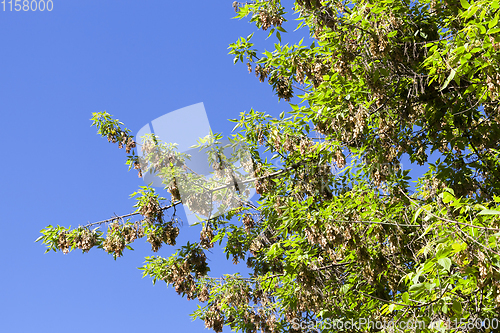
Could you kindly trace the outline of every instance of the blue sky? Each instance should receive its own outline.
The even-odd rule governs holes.
[[[1,204],[0,261],[0,332],[144,332],[206,332],[202,320],[192,322],[189,315],[196,307],[196,303],[182,298],[162,283],[155,286],[137,269],[151,252],[149,245],[140,240],[116,262],[112,256],[95,249],[84,255],[77,250],[69,254],[47,253],[41,243],[34,243],[41,229],[49,225],[75,226],[131,212],[133,202],[128,196],[143,184],[134,172],[126,172],[125,152],[96,135],[96,129],[90,127],[92,112],[107,111],[125,123],[134,133],[148,122],[171,111],[203,101],[213,131],[229,134],[234,125],[226,120],[252,108],[275,115],[290,108],[285,102],[278,103],[268,85],[259,83],[253,74],[248,74],[244,65],[234,66],[226,48],[240,36],[246,36],[253,31],[253,25],[233,19],[232,1],[104,0],[53,0],[53,11],[28,12],[0,11],[0,111],[3,137],[0,200]],[[177,245],[199,238],[199,230],[184,223]],[[214,276],[235,269],[217,258],[216,251],[212,260]],[[164,246],[158,254],[168,256],[173,248]],[[264,32],[255,36],[262,41]]]

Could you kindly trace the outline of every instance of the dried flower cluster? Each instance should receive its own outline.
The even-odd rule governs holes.
[[[67,232],[60,232],[58,238],[58,242],[57,247],[65,254],[69,253],[69,250],[71,246],[71,243],[67,237]]]
[[[208,225],[206,225],[202,230],[200,233],[200,246],[201,246],[205,249],[213,248],[214,244],[212,242],[214,236],[212,228]]]
[[[263,30],[267,30],[268,29],[272,26],[279,27],[283,24],[283,19],[284,18],[279,15],[265,10],[261,10],[259,13],[260,23]]]
[[[170,245],[176,245],[176,239],[179,233],[179,228],[173,225],[173,222],[169,222],[164,225],[154,225],[150,226],[147,235],[147,241],[151,244],[153,252],[157,252],[161,247],[163,243]]]
[[[244,226],[245,230],[246,233],[250,233],[250,232],[255,225],[255,222],[251,214],[245,214],[242,221]]]
[[[258,78],[260,82],[264,82],[268,75],[268,71],[266,68],[262,67],[261,67],[258,63],[255,68],[255,74]]]
[[[169,284],[172,284],[178,294],[185,294],[187,298],[191,300],[197,298],[199,292],[196,284],[196,280],[206,275],[209,269],[206,261],[206,257],[203,251],[199,249],[193,249],[185,256],[184,261],[175,260],[164,274],[162,279]]]
[[[84,228],[79,232],[78,232],[73,241],[76,248],[80,249],[85,253],[87,252],[93,247],[97,244],[98,238],[98,234],[86,228]]]
[[[117,222],[112,222],[109,227],[106,238],[102,243],[103,249],[109,253],[113,254],[115,258],[122,256],[124,250],[126,246],[134,241],[138,238],[142,238],[144,235],[144,230],[142,226],[138,223],[130,224],[122,224],[122,225]]]

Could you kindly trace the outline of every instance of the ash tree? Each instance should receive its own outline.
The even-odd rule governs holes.
[[[258,50],[250,35],[230,45],[230,53],[262,82],[268,82],[278,99],[289,102],[289,112],[276,118],[253,109],[234,120],[236,131],[231,139],[246,143],[251,154],[252,178],[243,185],[253,183],[259,196],[255,204],[235,195],[224,214],[202,220],[200,239],[180,247],[171,257],[146,256],[143,274],[174,287],[179,294],[203,304],[192,316],[204,320],[207,327],[221,333],[224,326],[240,332],[337,332],[336,323],[366,319],[397,323],[424,322],[424,326],[401,328],[405,332],[482,332],[493,328],[500,312],[500,163],[499,159],[500,127],[499,95],[500,91],[500,5],[498,0],[344,1],[298,0],[288,7],[276,0],[233,3],[238,18],[248,20],[277,41],[273,50]],[[179,230],[174,210],[181,202],[179,178],[189,177],[178,172],[185,156],[153,136],[142,141],[148,148],[145,157],[135,155],[136,141],[122,123],[103,112],[93,114],[98,133],[127,150],[129,167],[145,173],[140,158],[146,158],[148,168],[165,175],[165,188],[172,195],[169,201],[147,185],[133,195],[138,199],[134,213],[74,228],[48,226],[39,238],[49,249],[65,252],[78,248],[85,252],[96,246],[118,257],[136,239],[145,237],[155,252],[164,244],[175,246]],[[221,247],[232,262],[246,262],[249,273],[211,276],[207,258],[212,247]],[[345,330],[355,332],[380,331],[372,325],[365,324]],[[227,167],[218,180],[231,181],[235,171]],[[191,190],[191,203],[205,200],[202,192]],[[285,33],[288,40],[304,35],[310,36],[295,43],[281,43]],[[421,175],[411,178],[409,166],[420,165]],[[201,142],[216,144],[223,138],[216,135]],[[220,170],[221,161],[211,159],[215,170]],[[193,210],[207,213],[201,204]],[[431,153],[438,161],[429,163]]]

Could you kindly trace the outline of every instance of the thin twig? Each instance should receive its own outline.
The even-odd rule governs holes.
[[[84,226],[82,227],[90,227],[95,225],[99,225],[117,220],[118,219],[122,219],[128,217],[134,216],[136,215],[140,215],[140,213],[139,212],[135,212],[133,213],[127,214],[119,216],[116,216],[116,213],[114,218],[111,218],[109,219],[91,223]],[[182,203],[181,201],[177,201],[168,206],[160,207],[161,210],[165,210],[176,206],[177,205]]]

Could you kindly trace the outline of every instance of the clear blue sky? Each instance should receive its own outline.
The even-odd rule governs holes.
[[[150,246],[140,239],[134,246],[136,250],[115,261],[111,256],[95,249],[84,255],[80,252],[44,254],[44,246],[33,241],[39,236],[39,230],[49,225],[75,226],[111,217],[113,213],[124,214],[132,211],[133,201],[128,196],[143,184],[134,172],[127,172],[124,152],[97,135],[89,120],[93,112],[105,110],[121,120],[134,132],[150,121],[168,112],[199,102],[204,103],[213,130],[228,135],[234,125],[225,119],[237,117],[239,113],[252,107],[276,115],[290,107],[285,103],[278,103],[269,86],[261,83],[241,65],[234,66],[227,49],[229,43],[252,32],[253,26],[244,21],[233,20],[232,1],[108,0],[53,0],[53,10],[49,12],[18,12],[0,9],[0,110],[3,141],[0,180],[1,220],[0,245],[0,332],[206,332],[202,320],[192,322],[189,315],[196,307],[196,303],[182,298],[163,283],[153,286],[149,278],[141,279],[140,267],[145,256],[151,255]],[[178,245],[199,237],[199,230],[184,224],[178,240]],[[214,259],[214,276],[234,269]],[[168,256],[173,248],[163,247],[158,254]],[[264,39],[262,32],[256,39]]]

